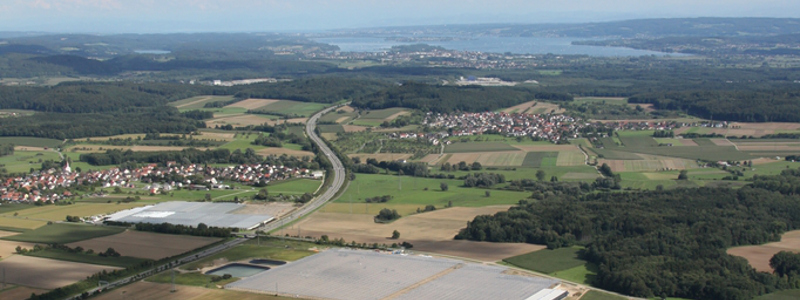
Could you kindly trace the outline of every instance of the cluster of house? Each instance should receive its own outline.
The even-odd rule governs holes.
[[[508,136],[531,137],[557,142],[563,139],[575,138],[579,137],[579,130],[587,125],[585,122],[567,115],[539,114],[527,114],[496,112],[484,112],[480,113],[438,114],[428,113],[422,125],[433,128],[447,128],[452,136],[462,136],[489,133],[496,133]]]
[[[382,63],[398,63],[416,61],[424,61],[431,66],[441,66],[467,68],[488,69],[519,69],[538,66],[535,56],[518,54],[496,54],[473,51],[461,51],[435,48],[430,50],[422,51],[395,52],[393,51],[371,52],[320,52],[306,53],[305,56],[309,58],[317,58],[337,60],[376,60]]]
[[[320,179],[324,173],[303,168],[292,168],[284,166],[275,166],[264,164],[243,165],[222,167],[211,167],[194,164],[186,165],[178,165],[174,162],[169,162],[167,167],[160,167],[156,164],[152,164],[136,169],[122,169],[116,168],[78,173],[71,170],[68,162],[62,170],[51,169],[46,171],[29,174],[23,177],[8,178],[0,183],[0,200],[12,202],[55,202],[73,196],[71,192],[65,189],[83,184],[100,183],[102,187],[120,187],[135,188],[134,182],[151,181],[160,181],[157,179],[173,179],[177,176],[184,179],[176,181],[171,180],[162,184],[152,184],[145,187],[152,194],[177,188],[184,188],[200,190],[211,188],[223,189],[230,187],[221,183],[225,181],[238,182],[244,184],[266,183],[272,181],[303,177]],[[202,177],[202,181],[193,182],[188,178],[196,175]]]

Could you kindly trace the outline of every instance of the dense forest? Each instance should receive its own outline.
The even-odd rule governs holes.
[[[243,152],[237,149],[232,152],[227,149],[219,149],[202,151],[192,148],[179,151],[137,152],[129,150],[124,151],[118,150],[108,150],[104,153],[89,153],[80,155],[79,160],[96,166],[111,165],[117,165],[128,162],[147,163],[158,163],[165,164],[169,161],[176,161],[182,164],[199,163],[225,163],[246,164],[260,162],[264,159],[257,155],[252,149],[248,148]]]
[[[675,110],[685,111],[689,114],[707,119],[748,122],[800,122],[800,92],[796,89],[778,89],[766,91],[736,91],[694,90],[686,91],[653,93],[637,95],[628,99],[629,103],[652,103],[656,109]]]
[[[779,240],[783,232],[800,228],[800,200],[794,192],[800,188],[800,170],[790,170],[776,176],[761,176],[756,178],[753,185],[739,190],[715,188],[679,189],[664,191],[649,191],[622,193],[552,194],[537,194],[541,199],[530,201],[522,200],[519,206],[492,216],[477,216],[455,238],[499,242],[520,242],[546,244],[551,249],[579,244],[587,247],[581,257],[598,266],[597,278],[592,282],[599,287],[638,297],[671,296],[698,299],[751,299],[755,296],[776,290],[800,287],[800,277],[779,277],[771,274],[756,272],[744,259],[728,255],[725,251],[728,247],[766,243]],[[781,193],[771,190],[777,186],[784,186]]]
[[[467,86],[463,87],[429,85],[418,83],[408,82],[401,85],[386,89],[376,93],[357,98],[352,102],[352,106],[369,109],[379,109],[391,107],[404,107],[439,113],[446,113],[456,111],[467,111],[471,112],[490,111],[538,99],[558,101],[570,101],[574,98],[566,94],[551,92],[541,92],[524,88]]]

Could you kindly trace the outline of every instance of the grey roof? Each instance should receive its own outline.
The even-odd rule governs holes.
[[[200,223],[215,227],[223,227],[249,229],[272,220],[273,216],[263,214],[261,215],[253,215],[233,214],[233,212],[245,206],[244,205],[232,203],[190,202],[180,201],[175,201],[171,202],[164,202],[148,208],[142,209],[133,214],[121,214],[120,218],[112,218],[111,221],[116,221],[134,223],[167,223],[179,225],[196,226]]]
[[[392,296],[402,299],[526,299],[537,292],[559,282],[551,279],[501,274],[506,268],[485,266],[456,260],[417,256],[406,256],[376,253],[371,251],[329,250],[258,274],[227,285],[226,288],[247,291],[274,293],[286,294],[303,296],[312,298],[364,300],[369,299],[381,299]]]

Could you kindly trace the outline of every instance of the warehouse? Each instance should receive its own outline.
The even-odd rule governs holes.
[[[107,221],[113,221],[131,223],[168,223],[176,225],[196,226],[201,223],[211,227],[237,228],[247,230],[252,230],[272,220],[273,216],[262,214],[237,214],[240,210],[245,209],[246,205],[232,203],[193,202],[174,201],[161,203],[156,205],[136,208],[119,212],[108,217]]]

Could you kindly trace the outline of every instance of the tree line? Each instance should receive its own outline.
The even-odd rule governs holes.
[[[755,296],[777,290],[800,287],[800,280],[755,271],[744,259],[731,256],[725,252],[728,247],[758,244],[780,240],[781,233],[800,228],[800,202],[795,192],[800,184],[800,170],[793,170],[777,176],[759,176],[752,185],[737,190],[725,188],[703,188],[656,191],[590,193],[588,187],[557,192],[540,193],[538,201],[521,200],[518,206],[491,216],[478,216],[459,232],[456,238],[480,241],[533,243],[555,248],[579,245],[587,247],[580,257],[598,266],[597,278],[592,283],[601,288],[639,297],[667,296],[697,299],[751,299]],[[778,192],[773,189],[777,186],[788,186]]]

